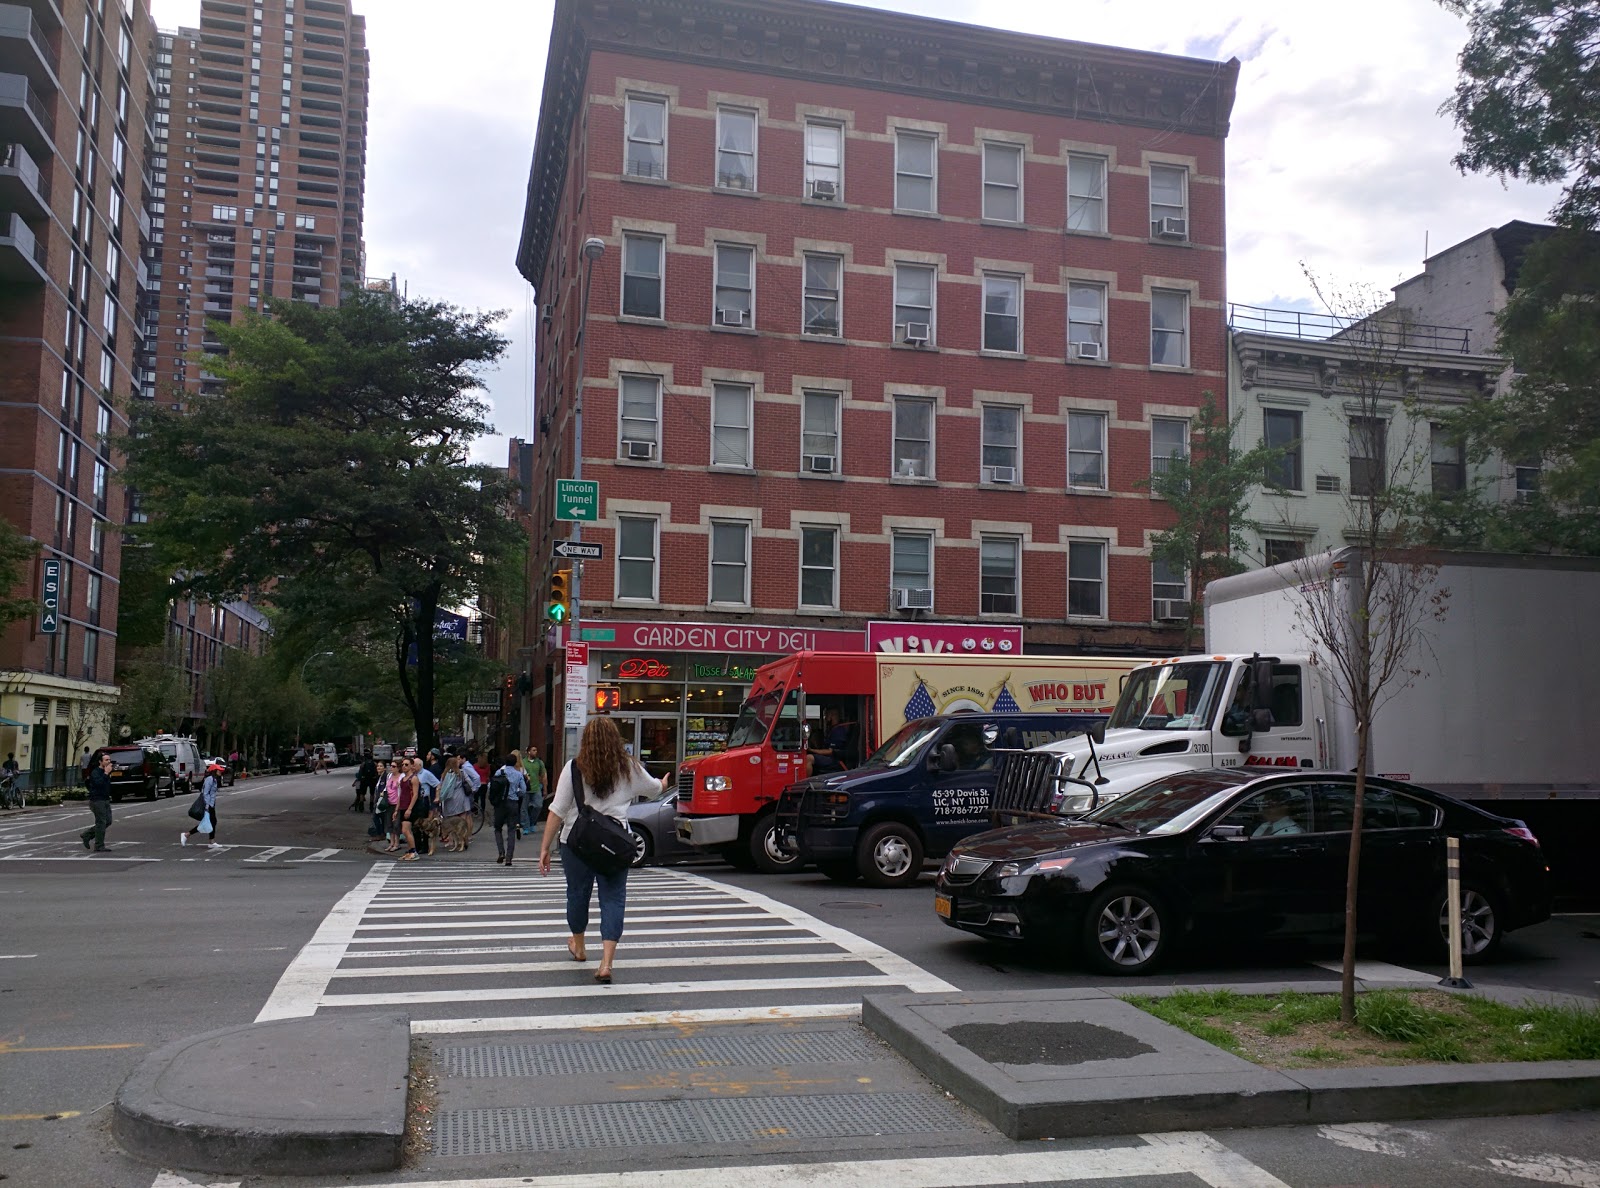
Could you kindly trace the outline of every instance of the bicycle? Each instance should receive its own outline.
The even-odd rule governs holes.
[[[0,780],[0,806],[9,809],[20,809],[26,807],[25,793],[14,776],[7,772]]]

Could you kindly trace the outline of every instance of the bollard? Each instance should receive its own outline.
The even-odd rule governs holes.
[[[1440,980],[1440,985],[1462,989],[1472,988],[1472,984],[1463,974],[1461,900],[1460,895],[1460,862],[1459,839],[1455,837],[1447,837],[1447,885],[1449,964],[1449,976]]]

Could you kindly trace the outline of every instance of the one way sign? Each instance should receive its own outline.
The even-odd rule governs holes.
[[[596,543],[578,542],[563,540],[557,542],[554,546],[554,552],[560,556],[566,558],[600,559],[603,555],[602,544]]]

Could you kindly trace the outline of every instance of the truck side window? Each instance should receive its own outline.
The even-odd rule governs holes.
[[[1269,704],[1275,727],[1293,727],[1302,725],[1303,719],[1302,706],[1301,669],[1295,665],[1274,666],[1272,687]]]
[[[791,690],[781,707],[778,718],[773,728],[771,740],[774,751],[787,752],[799,751],[803,749],[803,732],[799,714],[798,690]]]

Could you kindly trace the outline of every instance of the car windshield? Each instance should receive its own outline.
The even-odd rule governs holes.
[[[1238,789],[1232,781],[1221,783],[1212,775],[1179,774],[1150,783],[1102,805],[1084,816],[1082,820],[1126,828],[1138,834],[1164,835],[1182,832],[1206,816]]]
[[[919,720],[908,723],[877,749],[863,766],[899,768],[910,764],[929,739],[939,731],[941,723],[930,720]]]
[[[1206,661],[1153,666],[1139,670],[1130,676],[1109,723],[1110,729],[1131,728],[1150,730],[1208,729],[1214,707],[1224,685],[1229,666],[1225,663]]]
[[[780,688],[772,688],[754,696],[745,702],[728,736],[727,747],[752,746],[759,745],[765,741],[770,730],[772,722],[782,704],[784,691]]]

